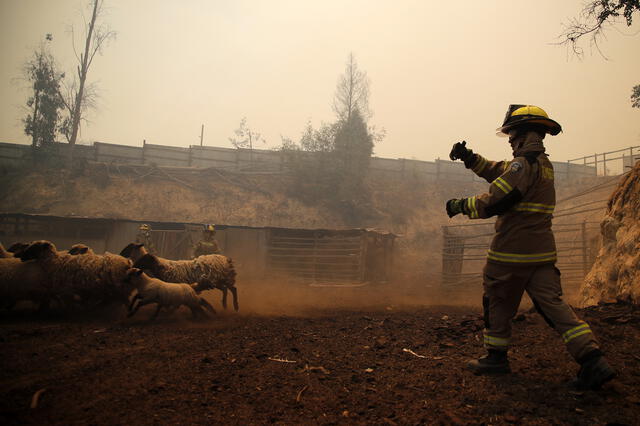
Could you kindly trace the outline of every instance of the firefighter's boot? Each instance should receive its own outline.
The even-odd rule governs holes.
[[[600,389],[602,385],[614,378],[616,374],[613,369],[602,355],[597,355],[599,356],[592,357],[582,362],[577,377],[571,384],[574,387],[581,390],[596,390]]]
[[[468,361],[467,368],[477,375],[490,374],[504,374],[511,373],[511,371],[506,351],[499,351],[489,349],[487,355],[476,360]]]

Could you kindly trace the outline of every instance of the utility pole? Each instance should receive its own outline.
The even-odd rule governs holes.
[[[200,143],[201,148],[203,145],[203,140],[204,128],[204,124],[202,124],[201,128]]]

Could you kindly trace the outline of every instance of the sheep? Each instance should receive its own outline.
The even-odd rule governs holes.
[[[0,259],[9,258],[10,258],[14,257],[12,253],[6,250],[2,244],[0,242]]]
[[[84,244],[78,243],[80,244],[74,244],[68,251],[68,252],[71,256],[72,255],[93,254],[95,254],[93,250],[89,247]]]
[[[0,307],[7,309],[13,308],[17,302],[24,301],[31,301],[39,304],[39,312],[47,310],[51,296],[51,289],[44,271],[35,261],[23,262],[18,258],[11,257],[0,259]]]
[[[30,245],[29,244],[29,243],[18,242],[13,244],[6,250],[9,252],[13,253],[13,254],[15,258],[16,254],[20,252]]]
[[[236,273],[231,259],[222,255],[203,255],[191,260],[182,260],[174,261],[161,258],[152,254],[147,253],[134,262],[133,267],[145,270],[155,277],[168,282],[196,282],[195,290],[199,293],[205,290],[216,288],[222,291],[223,295],[222,302],[223,308],[227,309],[227,291],[232,291],[234,310],[239,311],[237,292],[235,285]]]
[[[134,263],[141,257],[148,253],[148,252],[144,246],[144,243],[130,243],[120,252],[120,256],[122,256],[131,259]]]
[[[72,301],[77,295],[84,304],[93,301],[104,303],[115,300],[126,306],[129,302],[128,298],[133,289],[125,281],[127,271],[131,266],[131,261],[122,257],[107,252],[103,255],[90,254],[76,255],[57,251],[55,245],[51,242],[42,240],[33,242],[25,249],[16,255],[23,261],[36,260],[50,280],[52,290],[56,296],[68,302]]]
[[[130,243],[119,254],[134,261],[134,266],[145,270],[152,275],[169,282],[198,282],[195,289],[197,293],[210,289],[217,288],[221,290],[223,294],[222,304],[225,310],[227,307],[227,290],[232,291],[234,308],[238,312],[237,290],[235,286],[235,279],[236,273],[231,259],[221,255],[206,255],[190,260],[175,261],[164,259],[148,253],[143,243]]]
[[[158,304],[154,315],[149,319],[153,320],[157,317],[161,309],[165,307],[173,311],[183,305],[189,307],[194,318],[202,317],[206,318],[208,314],[201,308],[204,307],[212,313],[215,314],[213,307],[204,299],[198,296],[194,288],[195,284],[177,283],[168,283],[156,278],[150,277],[140,269],[136,268],[132,268],[127,271],[127,281],[133,284],[137,291],[137,293],[133,298],[129,307],[128,317],[133,316],[139,309],[142,306],[153,303]]]

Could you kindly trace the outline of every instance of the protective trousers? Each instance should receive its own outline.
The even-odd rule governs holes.
[[[599,349],[597,342],[588,324],[578,318],[572,308],[563,301],[559,270],[552,263],[538,266],[514,266],[486,263],[484,270],[484,290],[483,301],[485,326],[484,333],[484,344],[487,349],[506,351],[509,345],[512,318],[516,315],[524,290],[528,293],[538,311],[550,326],[560,334],[570,353],[578,363],[586,354]]]

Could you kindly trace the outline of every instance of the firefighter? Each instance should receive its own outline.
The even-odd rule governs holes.
[[[197,243],[194,247],[194,257],[211,254],[220,254],[220,250],[217,242],[215,238],[215,225],[209,224],[205,226],[203,232],[203,239]]]
[[[141,224],[138,229],[138,233],[136,236],[136,243],[143,243],[149,252],[150,253],[155,254],[156,252],[155,247],[153,243],[151,232],[151,226],[147,224]]]
[[[511,333],[511,321],[517,312],[524,290],[528,293],[535,307],[549,325],[559,333],[569,352],[581,367],[573,384],[581,389],[596,389],[614,377],[615,373],[607,362],[588,324],[578,318],[572,309],[562,298],[560,272],[556,266],[557,253],[551,225],[555,204],[554,171],[543,144],[546,133],[554,136],[562,131],[560,124],[550,118],[542,108],[530,105],[510,105],[501,127],[497,129],[499,135],[507,136],[513,152],[513,160],[496,162],[490,161],[468,149],[465,141],[454,144],[450,154],[451,160],[462,160],[465,166],[490,183],[489,192],[466,198],[449,200],[445,205],[449,218],[461,213],[472,219],[482,219],[497,216],[495,227],[496,233],[491,244],[483,272],[484,344],[488,354],[480,359],[470,361],[466,366],[476,374],[511,373],[507,354]]]

